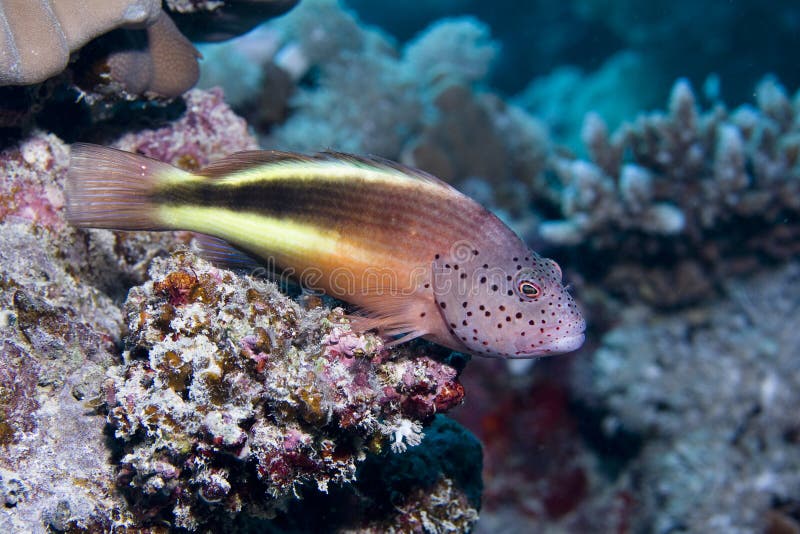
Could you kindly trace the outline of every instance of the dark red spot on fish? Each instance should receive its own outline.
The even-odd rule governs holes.
[[[498,288],[497,284],[493,284],[491,287],[492,291],[497,291],[498,289]]]
[[[498,329],[502,328],[502,324],[500,323],[498,323],[497,326]]]
[[[515,316],[518,319],[522,318],[522,314],[521,312],[517,312]]]
[[[529,320],[529,324],[528,322],[529,325],[534,325],[535,323],[535,321],[533,320]]]
[[[490,310],[489,312],[488,309],[485,313],[486,318],[487,317],[491,316]]]
[[[430,284],[429,283],[425,283],[424,285],[424,289],[425,287],[426,289],[430,287]]]
[[[441,308],[444,309],[446,308],[446,304],[445,302],[441,302],[440,305]]]
[[[483,264],[483,266],[481,266],[485,269],[488,269],[489,265],[488,267],[488,264]]]
[[[504,305],[500,305],[499,308],[500,311],[505,311],[505,309],[506,309]]]
[[[440,258],[440,254],[435,254],[435,259],[439,260],[438,259]]]
[[[466,308],[468,304],[469,303],[465,301],[463,302],[462,303],[462,307],[465,308]]]
[[[512,257],[512,261],[516,262],[520,260],[519,259],[518,257],[514,257],[513,259]]]
[[[479,308],[479,310],[483,311],[484,309],[485,311],[485,307],[484,305],[480,305]]]
[[[470,317],[474,314],[470,311],[468,311],[466,315],[469,317]]]
[[[473,254],[477,256],[480,253],[478,252],[480,251],[476,250],[471,251],[473,252]]]
[[[456,324],[451,322],[450,325],[451,328],[456,328]]]
[[[454,264],[454,270],[459,270],[459,266],[458,264]]]
[[[511,318],[510,316],[506,316],[505,320],[507,321],[505,322],[511,322]]]
[[[467,278],[467,274],[462,272],[460,275],[461,280],[462,279],[466,279]]]
[[[512,280],[512,276],[511,275],[507,275],[506,279],[507,281],[511,281]]]
[[[487,279],[484,275],[483,277],[480,278],[480,283],[486,283]]]
[[[468,324],[466,320],[462,320],[462,326],[467,326]]]
[[[513,291],[509,289],[507,292],[508,297],[509,296],[513,296]],[[522,301],[522,299],[519,300]]]
[[[426,312],[421,312],[420,315],[420,317],[424,317],[426,316]]]

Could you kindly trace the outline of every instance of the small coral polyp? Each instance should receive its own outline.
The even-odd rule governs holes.
[[[437,414],[459,404],[464,394],[455,369],[427,356],[411,356],[407,349],[388,351],[373,334],[353,334],[341,309],[313,308],[308,311],[281,294],[273,283],[215,268],[186,251],[154,262],[149,283],[131,289],[125,308],[129,332],[124,364],[112,370],[106,388],[109,421],[126,448],[117,480],[142,515],[165,519],[181,527],[195,529],[221,510],[269,518],[277,508],[306,491],[327,491],[328,485],[354,482],[357,465],[371,452],[389,449],[401,451],[421,442],[424,424]]]

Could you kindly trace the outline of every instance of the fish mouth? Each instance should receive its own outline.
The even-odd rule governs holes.
[[[582,331],[576,334],[561,337],[551,340],[546,344],[535,348],[529,351],[515,353],[509,358],[529,358],[543,356],[551,356],[576,351],[582,346],[585,340],[585,333]]]
[[[570,352],[577,350],[582,346],[585,340],[585,333],[581,332],[581,333],[570,336],[561,337],[553,341],[548,348],[555,354]]]

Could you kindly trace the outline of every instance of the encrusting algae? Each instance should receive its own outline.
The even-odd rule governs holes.
[[[219,263],[237,266],[254,265],[253,256],[266,261],[269,269],[294,279],[308,289],[317,290],[358,306],[363,314],[353,322],[356,330],[378,329],[384,336],[397,336],[390,345],[421,337],[456,350],[487,356],[521,358],[575,351],[583,343],[585,322],[563,284],[559,265],[531,251],[517,235],[485,208],[433,176],[391,162],[337,153],[324,153],[312,156],[272,151],[240,152],[193,173],[135,154],[89,144],[75,144],[72,149],[67,188],[67,217],[77,226],[129,230],[188,230],[199,233],[205,257]]]

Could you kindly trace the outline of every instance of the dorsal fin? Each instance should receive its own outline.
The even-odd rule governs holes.
[[[428,183],[452,189],[454,187],[437,177],[417,168],[411,167],[376,155],[363,156],[333,151],[324,151],[315,155],[314,159],[323,159],[329,161],[337,161],[351,164],[358,167],[365,167],[379,170],[388,171],[392,173],[399,174]]]
[[[332,151],[325,151],[310,156],[292,152],[269,150],[255,150],[235,153],[223,159],[213,162],[197,174],[211,178],[223,178],[235,173],[263,165],[287,163],[304,163],[308,164],[332,162],[350,165],[357,168],[381,171],[414,179],[446,188],[452,189],[451,185],[428,173],[378,156],[362,156]]]
[[[234,153],[220,160],[214,161],[197,173],[199,175],[211,178],[224,178],[231,174],[253,168],[259,166],[272,163],[299,162],[313,162],[314,158],[297,153],[272,150],[253,150]]]

